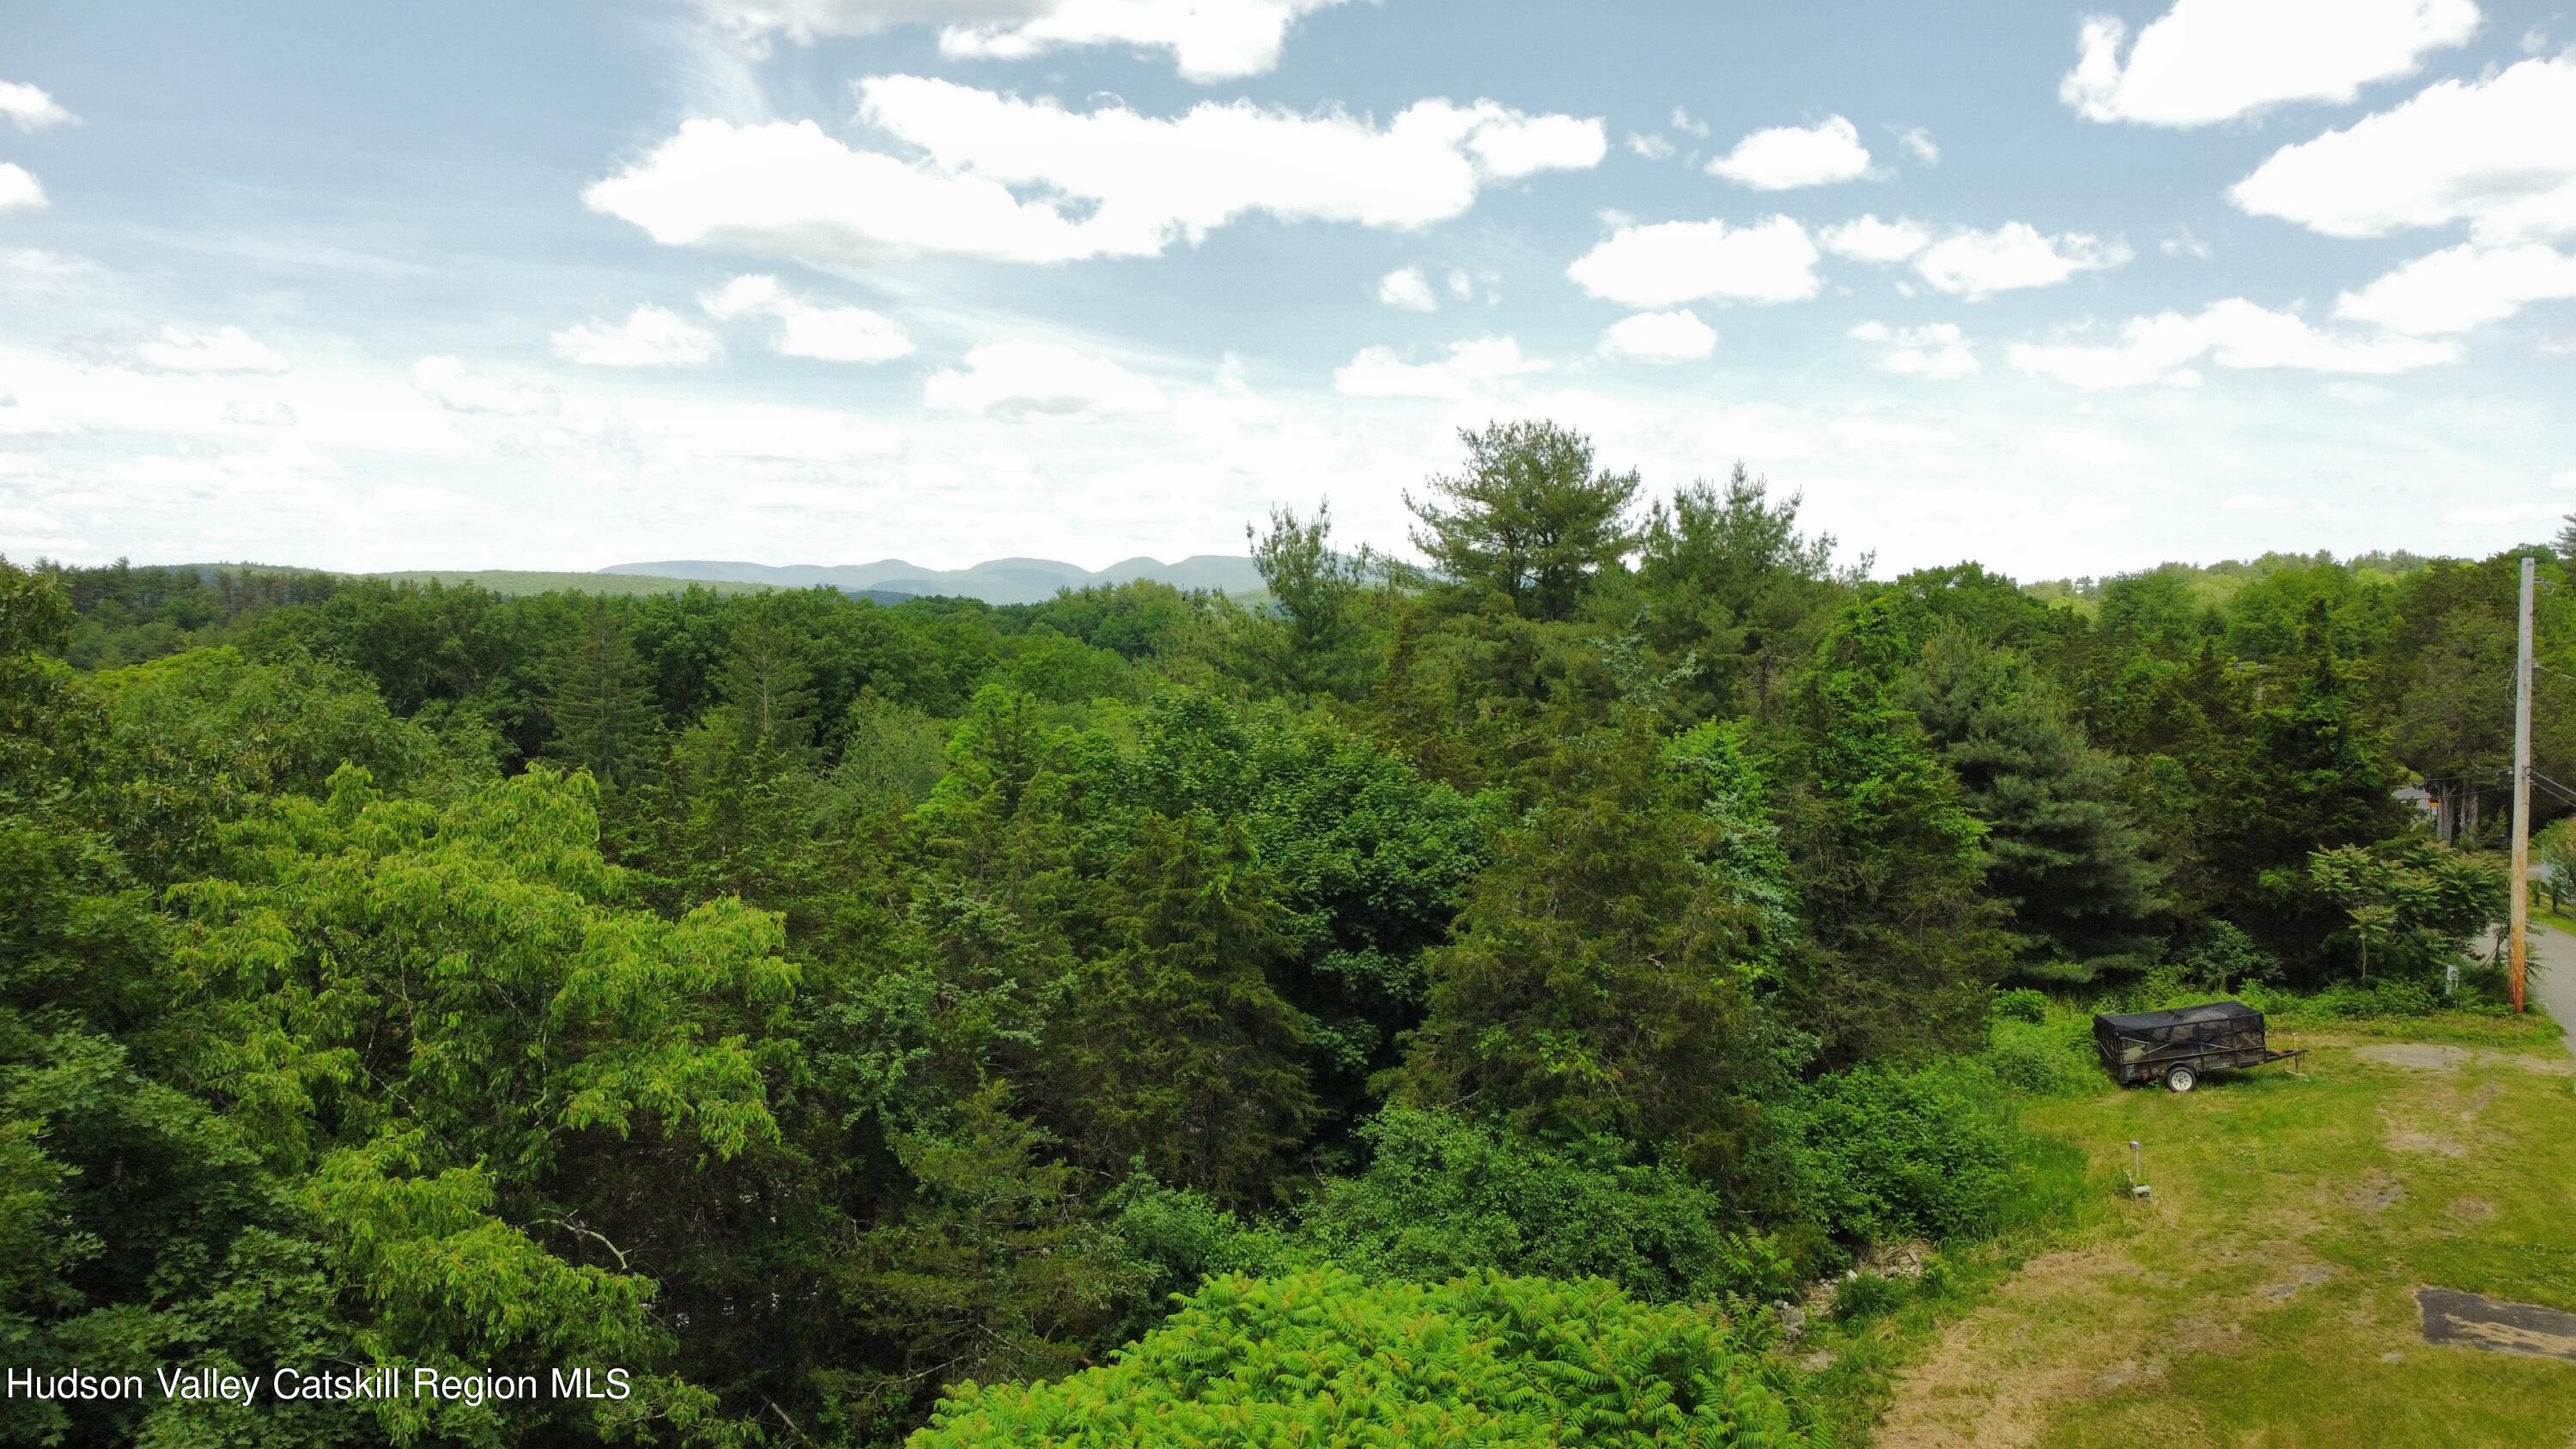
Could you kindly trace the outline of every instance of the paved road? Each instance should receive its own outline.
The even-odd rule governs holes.
[[[2541,968],[2528,976],[2527,990],[2563,1028],[2570,1051],[2576,1053],[2576,937],[2535,921],[2527,939],[2531,963]]]

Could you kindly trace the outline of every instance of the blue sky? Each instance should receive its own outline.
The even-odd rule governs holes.
[[[654,557],[955,565],[1015,553],[1080,561],[1240,551],[1245,520],[1329,498],[1345,542],[1402,545],[1402,491],[1455,459],[1457,427],[1537,414],[1581,427],[1658,492],[1745,462],[1885,572],[1972,557],[2028,578],[2314,547],[2481,553],[2546,534],[2576,502],[2576,11],[2456,0],[2165,0],[2119,5],[1583,5],[1372,0],[677,0],[651,5],[92,4],[18,4],[0,35],[0,553],[79,560],[249,558],[332,567],[586,567]]]

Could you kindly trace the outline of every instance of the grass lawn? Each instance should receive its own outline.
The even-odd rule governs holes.
[[[2193,1094],[2103,1086],[2028,1102],[2026,1120],[2082,1152],[2083,1190],[2069,1219],[2049,1233],[1956,1254],[1940,1286],[1903,1311],[1857,1328],[1833,1326],[1799,1347],[1838,1356],[1814,1386],[1863,1410],[1886,1409],[1868,1441],[1882,1446],[2513,1445],[2576,1449],[2576,1364],[2422,1343],[2414,1289],[2430,1284],[2576,1312],[2576,1070],[2550,1023],[2456,1015],[2310,1033],[2304,1079],[2278,1067],[2212,1076]],[[2144,1142],[2150,1200],[2123,1197],[2129,1140]]]

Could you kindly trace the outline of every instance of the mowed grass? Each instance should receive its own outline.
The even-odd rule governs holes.
[[[1818,1340],[1895,1381],[1870,1441],[1882,1445],[2576,1446],[2576,1364],[2423,1344],[2414,1289],[2431,1284],[2576,1311],[2576,1074],[2551,1025],[2462,1015],[2309,1034],[2302,1078],[2278,1066],[2211,1076],[2191,1095],[2108,1086],[2028,1101],[2025,1119],[2085,1155],[2086,1199],[2050,1240],[1959,1254],[1958,1291],[1877,1324]],[[2130,1140],[2143,1142],[2150,1199],[2124,1197]],[[2391,1037],[2468,1044],[2409,1052]]]

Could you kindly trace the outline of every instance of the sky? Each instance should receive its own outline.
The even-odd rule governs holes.
[[[576,569],[667,558],[953,566],[1021,554],[1081,563],[1233,552],[1270,508],[1331,506],[1337,543],[1405,551],[1405,493],[1458,463],[1458,429],[1539,416],[1579,429],[1656,496],[1744,465],[1882,575],[1970,558],[2028,580],[2317,548],[2481,555],[2550,534],[2576,502],[2576,8],[2450,0],[2190,0],[1762,5],[1430,0],[694,0],[425,6],[14,1],[0,25],[0,555],[82,563],[247,560],[339,569]]]

